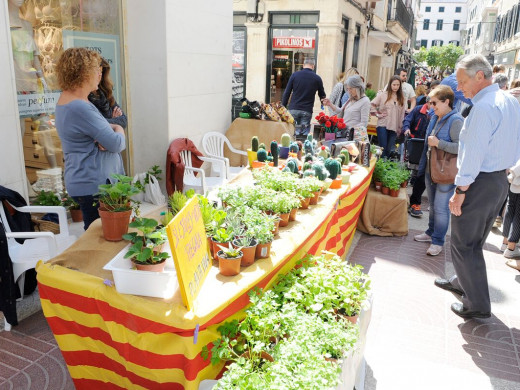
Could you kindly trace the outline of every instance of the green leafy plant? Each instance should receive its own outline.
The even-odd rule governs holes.
[[[37,197],[31,202],[33,205],[52,206],[58,206],[62,205],[62,202],[58,196],[54,193],[50,191],[43,191],[42,189],[42,191],[38,193]]]
[[[229,242],[228,247],[220,245],[218,245],[219,249],[220,247],[219,256],[222,251],[222,257],[230,259],[237,258],[242,256],[242,252],[241,251],[242,247],[234,247],[231,242]]]
[[[61,204],[66,208],[70,210],[78,210],[80,209],[80,205],[67,193],[65,192],[61,200]]]
[[[124,175],[116,174],[112,174],[111,177],[115,179],[115,182],[108,184],[99,185],[98,200],[102,202],[107,211],[115,212],[131,210],[133,208],[131,204],[138,204],[130,198],[142,191],[132,182],[133,178]]]
[[[137,229],[139,232],[131,232],[123,235],[123,239],[130,241],[132,244],[125,255],[125,258],[131,258],[135,262],[145,264],[152,264],[159,263],[166,260],[169,256],[168,252],[163,252],[157,249],[167,241],[166,233],[164,228],[158,228],[158,223],[156,220],[148,218],[137,218],[129,224],[129,227]]]
[[[189,189],[185,194],[180,191],[176,191],[171,194],[168,198],[168,204],[174,216],[188,203],[186,202],[195,195],[195,191],[193,189]]]

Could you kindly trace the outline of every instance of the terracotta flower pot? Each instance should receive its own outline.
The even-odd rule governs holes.
[[[102,224],[103,233],[105,240],[110,241],[122,241],[122,236],[128,232],[128,227],[132,210],[130,210],[119,212],[110,212],[99,208],[99,214],[101,218]]]
[[[256,250],[255,257],[258,259],[264,258],[268,258],[270,255],[271,246],[272,242],[268,242],[270,243],[262,244],[258,244],[256,248]]]
[[[227,258],[223,257],[224,253],[220,250],[217,252],[217,256],[219,263],[219,271],[221,275],[227,276],[231,276],[238,275],[240,272],[241,261],[243,256],[242,255],[238,257],[234,258]]]
[[[388,187],[382,186],[381,190],[382,194],[387,195],[389,195],[389,191],[390,191]]]
[[[289,222],[290,213],[285,213],[283,214],[279,214],[280,219],[280,223],[279,226],[282,227],[286,226],[290,223]]]
[[[321,190],[317,191],[315,191],[313,196],[310,201],[310,205],[314,205],[318,204],[320,193],[321,195]]]
[[[275,222],[275,226],[272,232],[273,232],[274,237],[275,236],[279,234],[279,230],[280,220],[278,220]]]
[[[342,180],[341,175],[340,177],[333,180],[332,179],[332,184],[330,186],[331,189],[337,189],[341,188],[342,182]]]
[[[403,181],[401,184],[401,188],[406,188],[408,185],[408,181]]]
[[[73,222],[81,222],[83,221],[83,217],[82,212],[80,209],[70,209],[71,218]]]
[[[299,208],[295,208],[291,210],[289,217],[289,221],[294,221],[296,220],[296,216],[298,209]]]
[[[251,149],[247,149],[248,160],[250,168],[251,167],[253,167],[253,163],[256,159],[257,161],[257,152],[252,151]]]
[[[389,192],[390,196],[394,197],[398,197],[399,195],[400,189],[394,190],[390,189]]]
[[[261,162],[257,160],[253,161],[251,166],[253,169],[257,169],[261,168],[265,166],[265,162]]]
[[[311,198],[305,198],[301,200],[300,210],[301,209],[308,209],[310,202]]]
[[[211,237],[212,250],[212,254],[214,259],[217,259],[217,254],[221,249],[219,246],[219,245],[227,247],[230,244],[226,243],[221,243],[216,241],[212,238]]]
[[[374,182],[375,188],[375,190],[379,192],[381,192],[382,186],[382,182],[378,181],[376,181]]]
[[[166,260],[164,260],[160,262],[152,264],[147,264],[139,263],[132,260],[132,261],[135,266],[137,270],[147,271],[154,272],[163,272],[166,264]]]
[[[242,247],[241,250],[243,254],[243,256],[241,262],[241,266],[245,267],[253,264],[255,260],[255,256],[256,252],[257,242],[256,240],[252,240],[251,245],[246,247]],[[240,247],[234,240],[232,244],[236,247]]]

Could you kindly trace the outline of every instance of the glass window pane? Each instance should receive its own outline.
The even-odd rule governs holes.
[[[300,17],[300,24],[314,24],[318,23],[319,19],[319,16],[316,14],[301,14]]]
[[[72,47],[86,47],[96,51],[107,61],[110,67],[109,75],[113,84],[112,94],[122,111],[126,113],[126,101],[124,88],[123,37],[121,18],[121,0],[93,0],[71,1],[26,0],[18,10],[16,1],[8,1],[16,85],[23,137],[24,152],[26,171],[31,184],[36,182],[36,170],[63,167],[63,156],[61,143],[56,131],[54,117],[55,106],[61,92],[57,81],[56,68],[57,60],[65,49]],[[113,105],[100,113],[107,117],[112,118]],[[126,156],[122,156],[126,163]]]
[[[288,14],[273,14],[272,17],[272,23],[275,24],[290,24],[290,15]]]

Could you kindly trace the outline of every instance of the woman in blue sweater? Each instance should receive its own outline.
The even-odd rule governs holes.
[[[427,139],[421,160],[418,174],[425,171],[425,181],[430,205],[428,230],[424,233],[414,236],[415,241],[426,242],[432,242],[427,251],[428,255],[435,256],[441,253],[450,221],[449,200],[453,194],[455,188],[455,184],[437,184],[432,181],[430,171],[429,150],[434,147],[452,154],[458,154],[458,142],[464,119],[453,107],[454,95],[452,89],[447,86],[440,85],[429,93],[431,107],[434,111],[426,132]]]
[[[88,99],[89,92],[97,90],[101,75],[101,58],[97,53],[84,48],[71,48],[63,52],[57,64],[58,81],[62,90],[60,97],[56,106],[56,126],[62,145],[65,163],[65,183],[68,193],[78,202],[83,213],[85,231],[99,216],[94,195],[98,192],[98,185],[104,184],[112,173],[124,174],[123,162],[119,153],[125,149],[125,137],[124,130],[120,125],[108,123],[98,110]]]

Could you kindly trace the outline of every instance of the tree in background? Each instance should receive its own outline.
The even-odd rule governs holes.
[[[422,63],[426,62],[428,66],[435,70],[443,71],[449,68],[453,69],[457,60],[464,52],[462,48],[451,43],[444,46],[433,46],[429,49],[421,47],[419,51],[414,54],[414,58],[417,62]]]

